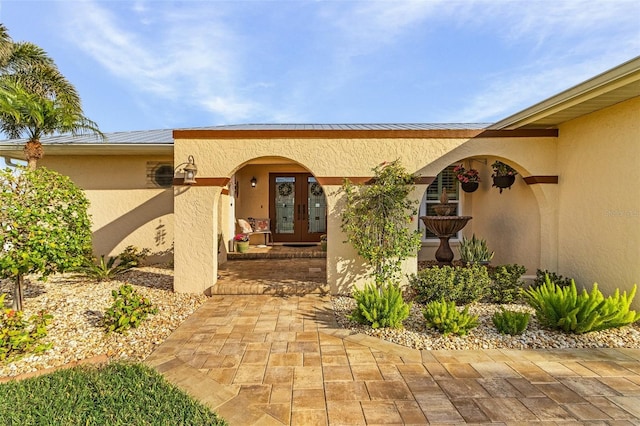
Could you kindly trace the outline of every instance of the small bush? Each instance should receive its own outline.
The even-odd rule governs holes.
[[[528,303],[535,309],[538,320],[545,327],[577,334],[624,326],[639,320],[640,314],[629,309],[636,292],[637,285],[633,287],[628,297],[625,290],[621,295],[617,288],[613,296],[605,298],[594,283],[590,294],[585,289],[579,294],[573,281],[569,287],[562,287],[555,284],[546,276],[545,285],[529,289],[524,292]]]
[[[515,335],[522,334],[527,327],[530,319],[530,314],[525,312],[519,312],[506,310],[502,307],[501,312],[496,312],[492,317],[493,323],[499,332],[503,334]]]
[[[468,331],[474,328],[478,325],[478,317],[468,313],[468,307],[464,307],[463,311],[459,311],[453,301],[446,302],[443,298],[442,300],[429,302],[426,306],[423,312],[428,327],[435,328],[442,332],[445,336],[451,333],[458,335],[466,335]]]
[[[486,266],[476,264],[465,267],[458,266],[454,267],[447,266],[441,267],[435,267],[424,269],[409,277],[409,285],[414,293],[417,302],[422,303],[439,300],[443,298],[448,301],[452,301],[460,305],[474,302],[480,300],[486,296],[491,283]]]
[[[149,299],[142,296],[135,291],[130,284],[121,285],[118,290],[113,290],[112,295],[114,299],[113,305],[106,310],[104,318],[104,326],[107,332],[115,331],[121,333],[131,328],[137,328],[148,314],[157,314],[157,308],[152,305]]]
[[[47,327],[50,323],[53,316],[41,310],[37,315],[31,316],[28,320],[24,318],[24,311],[17,311],[12,309],[4,308],[4,300],[7,295],[3,294],[0,297],[0,361],[9,361],[17,359],[23,356],[27,353],[39,353],[47,350],[52,347],[52,343],[46,344],[39,343],[41,339],[47,335]]]
[[[563,287],[567,287],[571,286],[572,279],[563,276],[547,270],[542,271],[539,268],[536,272],[536,278],[531,286],[537,287],[545,284],[546,280],[545,277],[548,276],[550,281],[558,286]]]
[[[521,299],[521,293],[525,284],[521,277],[527,271],[524,266],[516,264],[499,265],[494,269],[490,276],[492,281],[489,291],[488,300],[494,303],[512,303]]]
[[[143,260],[149,254],[149,249],[140,250],[132,246],[128,246],[118,255],[114,257],[108,257],[101,255],[99,259],[93,258],[87,258],[82,266],[76,269],[76,271],[88,277],[97,281],[106,281],[114,279],[118,275],[142,264]]]
[[[366,324],[370,324],[373,329],[384,327],[398,328],[402,327],[402,321],[408,317],[410,312],[410,304],[405,303],[402,297],[402,291],[397,284],[388,284],[378,288],[372,284],[366,284],[363,290],[354,290],[353,296],[357,303],[357,307],[349,318],[360,323]]]

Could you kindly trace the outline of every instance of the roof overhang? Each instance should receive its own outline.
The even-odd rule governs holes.
[[[119,144],[97,143],[95,144],[44,144],[45,151],[45,155],[50,156],[66,155],[65,156],[81,155],[85,156],[90,155],[173,155],[173,144]],[[0,144],[0,156],[8,157],[16,159],[24,159],[23,145],[19,144]]]
[[[491,129],[543,129],[556,128],[562,123],[630,99],[640,96],[640,56],[639,56],[612,69],[515,114],[500,121],[490,126]]]

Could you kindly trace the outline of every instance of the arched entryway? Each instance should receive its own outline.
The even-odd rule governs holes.
[[[229,252],[219,258],[217,283],[209,290],[214,294],[264,294],[287,295],[320,294],[328,293],[326,273],[326,254],[321,244],[321,236],[327,233],[327,203],[324,189],[311,172],[303,166],[286,158],[274,157],[263,157],[250,160],[238,166],[229,180],[227,200],[220,203],[227,209],[226,218],[224,213],[218,215],[220,229],[226,228],[223,239],[229,248]],[[247,231],[241,227],[248,224],[251,228],[249,249],[240,253],[234,243],[234,236]]]
[[[256,224],[258,220],[268,219],[268,224],[274,244],[320,244],[321,237],[327,233],[327,201],[324,189],[311,172],[303,166],[285,158],[271,158],[254,159],[240,166],[235,172],[231,181],[232,215],[235,219],[244,219]],[[263,246],[265,235],[251,235],[251,244]],[[238,226],[235,231],[242,232]]]

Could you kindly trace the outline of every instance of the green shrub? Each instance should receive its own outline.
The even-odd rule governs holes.
[[[118,290],[113,290],[112,295],[114,299],[113,305],[106,310],[103,322],[107,332],[116,331],[114,332],[122,333],[130,328],[137,328],[148,314],[157,314],[157,308],[152,305],[150,300],[137,293],[130,284],[121,285]]]
[[[522,334],[528,325],[530,317],[530,313],[505,310],[503,307],[500,312],[496,312],[492,317],[493,323],[499,332],[503,334],[515,335]]]
[[[464,307],[463,311],[459,311],[453,301],[446,302],[443,298],[442,300],[429,302],[426,306],[423,312],[428,327],[435,328],[442,332],[445,336],[451,333],[458,335],[465,335],[470,330],[474,328],[478,325],[478,317],[468,313],[468,307]]]
[[[46,327],[50,324],[52,317],[51,315],[41,311],[36,315],[31,316],[28,320],[24,318],[24,311],[17,311],[13,309],[4,308],[4,300],[7,295],[3,294],[0,297],[0,361],[11,361],[19,358],[27,353],[39,353],[51,348],[53,344],[43,344],[38,342],[47,335],[47,331]]]
[[[613,296],[605,298],[594,283],[591,293],[584,290],[579,294],[573,281],[569,287],[562,287],[550,281],[549,277],[546,277],[544,285],[526,290],[524,293],[528,303],[535,309],[538,320],[543,326],[577,334],[618,327],[630,324],[640,319],[640,314],[628,309],[635,295],[637,286],[633,287],[628,297],[625,290],[621,295],[617,288]]]
[[[402,321],[408,317],[410,312],[410,304],[405,303],[402,297],[402,291],[397,284],[388,284],[378,288],[372,284],[368,284],[361,290],[354,290],[353,296],[357,303],[357,307],[349,318],[360,323],[366,324],[370,324],[373,329],[384,327],[398,328],[402,327]]]
[[[488,263],[493,257],[495,252],[490,252],[484,239],[478,238],[473,234],[471,239],[466,239],[464,236],[458,248],[461,260],[463,263]]]
[[[521,277],[527,271],[524,266],[516,264],[499,265],[492,271],[491,276],[492,283],[489,290],[488,301],[495,303],[511,303],[517,301],[521,298],[521,293],[525,284]]]
[[[536,272],[536,278],[532,286],[537,287],[545,284],[545,277],[548,276],[550,281],[559,286],[563,287],[567,287],[571,285],[572,278],[563,277],[563,276],[547,270],[542,271],[539,268]]]
[[[458,266],[454,267],[449,266],[426,268],[409,277],[409,285],[415,295],[416,301],[420,303],[425,303],[442,299],[454,302],[461,305],[480,300],[486,296],[491,283],[486,266],[475,264],[465,267]]]
[[[101,255],[99,259],[91,258],[86,258],[83,265],[75,270],[81,274],[97,281],[106,281],[114,279],[118,275],[140,265],[149,252],[149,249],[140,250],[132,246],[128,246],[118,255],[107,259],[105,255]]]

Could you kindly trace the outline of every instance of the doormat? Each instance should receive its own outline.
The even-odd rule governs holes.
[[[307,247],[311,247],[318,246],[318,244],[312,243],[283,243],[282,245],[286,247],[300,247],[298,248]]]

